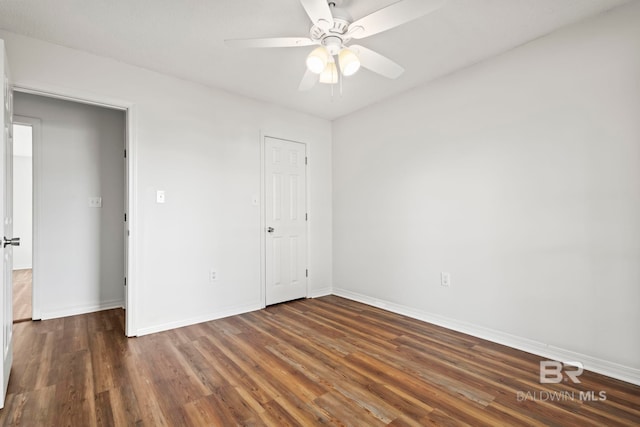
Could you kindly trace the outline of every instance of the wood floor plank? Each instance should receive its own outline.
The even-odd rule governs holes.
[[[134,410],[132,413],[139,414],[139,417],[128,420],[128,423],[137,423],[141,421],[146,425],[159,426],[169,426],[167,422],[154,390],[151,386],[152,378],[145,377],[139,369],[135,360],[131,360],[126,363],[126,375],[130,382],[133,393],[136,399]]]
[[[139,409],[138,399],[137,398],[133,388],[130,384],[124,384],[110,391],[110,401],[114,423],[113,425],[118,426],[129,425],[138,423],[142,418]]]
[[[56,403],[55,396],[56,390],[56,386],[49,387],[14,395],[8,395],[5,404],[6,408],[1,411],[7,411],[6,418],[3,425],[17,426],[50,425]],[[6,415],[3,413],[0,418],[1,419]]]
[[[108,390],[98,393],[95,397],[96,419],[96,423],[98,427],[109,426],[114,426],[115,424],[110,397],[110,393]]]
[[[357,426],[362,425],[362,420],[366,420],[367,425],[372,427],[377,426],[386,426],[388,423],[371,414],[365,409],[346,398],[342,395],[336,392],[330,392],[316,399],[314,403],[323,408],[329,413],[333,414],[342,423],[346,426]]]
[[[55,401],[57,407],[53,424],[61,426],[73,426],[77,425],[90,426],[96,426],[95,396],[91,371],[90,353],[86,350],[62,353],[58,365]]]
[[[265,411],[260,416],[261,420],[266,426],[281,427],[294,427],[302,425],[300,421],[293,417],[295,416],[287,411],[275,400],[264,403]]]
[[[124,335],[123,310],[112,310],[55,320],[14,324],[14,361],[5,407],[0,412],[0,425],[9,426],[270,426],[331,425],[354,426],[494,426],[498,425],[619,426],[640,426],[640,387],[590,372],[583,373],[580,383],[540,384],[538,369],[543,358],[334,296],[310,300],[300,300],[249,313],[128,340]],[[559,400],[518,398],[518,392],[544,393],[576,397]],[[607,400],[582,401],[578,396],[591,391],[606,391]]]

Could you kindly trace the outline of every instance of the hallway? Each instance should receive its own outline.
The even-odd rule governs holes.
[[[13,319],[15,323],[27,320],[31,320],[32,316],[32,269],[13,270]]]

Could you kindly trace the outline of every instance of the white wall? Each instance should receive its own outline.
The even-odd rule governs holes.
[[[331,124],[327,121],[88,54],[0,31],[0,38],[5,39],[14,80],[18,84],[64,89],[128,101],[135,105],[135,137],[137,142],[136,187],[138,216],[133,226],[138,245],[136,293],[139,302],[135,308],[139,332],[144,333],[256,308],[262,305],[260,275],[260,209],[252,204],[252,196],[260,193],[260,133],[309,144],[310,264],[309,288],[312,295],[331,292]],[[166,190],[166,204],[155,203],[155,190]],[[208,282],[208,271],[213,267],[217,269],[219,278],[214,284]]]
[[[20,246],[13,248],[13,270],[32,269],[32,159],[31,155],[17,155],[18,151],[14,149],[13,166],[13,208],[14,226],[13,231],[15,236],[21,239]],[[30,147],[32,138],[30,126],[19,126],[14,132],[14,147],[26,145]],[[26,150],[19,150],[20,154],[30,154],[30,149]]]
[[[637,2],[565,29],[390,100],[335,121],[333,130],[334,292],[419,316],[541,352],[572,355],[615,374],[616,368],[637,382],[640,378],[640,96],[640,6]],[[443,271],[451,273],[451,288],[440,286],[440,275]]]
[[[16,114],[40,119],[42,128],[40,147],[35,150],[40,166],[38,173],[38,214],[34,219],[38,235],[35,255],[37,262],[36,291],[38,312],[44,319],[123,305],[124,255],[123,217],[124,211],[124,179],[125,113],[121,111],[21,93],[14,93],[14,110]],[[102,197],[102,208],[94,208],[89,206],[90,197]]]

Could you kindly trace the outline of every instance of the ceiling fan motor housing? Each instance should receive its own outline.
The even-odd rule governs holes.
[[[313,25],[310,31],[310,38],[313,40],[326,47],[331,55],[337,55],[344,44],[350,39],[345,36],[352,20],[351,16],[346,10],[342,8],[343,0],[326,0],[329,6],[333,17],[333,25],[328,27],[325,22],[319,22]]]
[[[334,17],[333,26],[327,29],[316,25],[313,26],[310,31],[310,38],[326,47],[332,55],[336,55],[338,52],[340,47],[346,43],[350,38],[345,37],[349,26],[350,22],[341,18]],[[337,47],[338,51],[334,51],[336,45]]]

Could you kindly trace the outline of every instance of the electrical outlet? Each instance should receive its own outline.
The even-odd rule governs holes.
[[[88,206],[92,208],[101,208],[102,206],[102,198],[100,197],[90,197],[88,200]]]
[[[441,286],[446,287],[450,287],[451,281],[450,273],[446,272],[442,272],[441,275]]]
[[[213,282],[217,280],[217,272],[214,270],[210,270],[209,279],[210,282]]]

